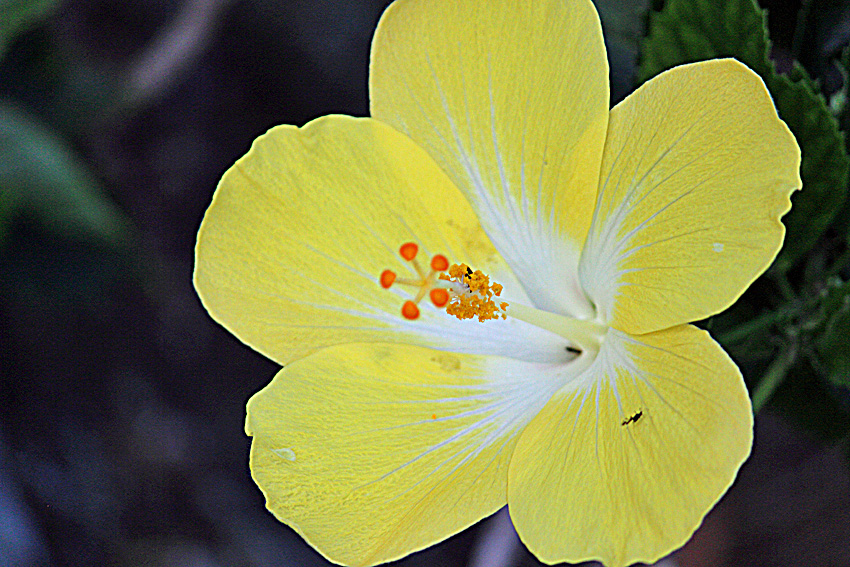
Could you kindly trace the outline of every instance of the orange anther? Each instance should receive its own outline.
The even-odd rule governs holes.
[[[431,261],[431,268],[436,271],[444,271],[448,269],[449,265],[447,258],[445,256],[438,254],[433,257]]]
[[[436,414],[432,414],[431,418],[434,419],[436,419],[437,415],[436,417]]]
[[[390,270],[384,270],[381,274],[380,279],[380,283],[382,287],[386,289],[391,287],[394,282],[396,278],[396,274]]]
[[[448,303],[449,299],[449,294],[447,290],[443,288],[435,288],[430,291],[429,295],[432,302],[435,306],[440,307],[444,307]]]
[[[416,304],[412,301],[408,300],[403,305],[402,310],[402,314],[405,318],[410,320],[414,320],[418,318],[420,313],[419,309]]]
[[[418,245],[412,242],[404,243],[400,248],[400,254],[405,260],[410,261],[414,259],[417,254],[418,250]]]

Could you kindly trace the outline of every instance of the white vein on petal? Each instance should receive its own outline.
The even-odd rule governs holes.
[[[565,256],[577,257],[577,252],[565,250],[570,244],[558,236],[559,231],[555,225],[554,207],[549,207],[549,217],[546,221],[539,213],[535,221],[519,214],[517,199],[511,191],[506,167],[496,131],[496,116],[492,88],[492,77],[487,76],[490,105],[491,136],[501,187],[501,203],[495,202],[496,193],[488,190],[471,146],[474,139],[470,131],[470,148],[465,146],[457,124],[451,112],[447,96],[440,83],[439,77],[426,50],[423,54],[428,65],[432,81],[454,142],[445,146],[452,153],[449,162],[459,163],[465,173],[464,177],[455,172],[455,176],[467,179],[472,189],[467,194],[478,210],[485,231],[513,271],[519,283],[536,306],[569,315],[575,307],[561,304],[571,293],[567,283],[559,284],[563,270],[572,271],[563,264]],[[408,91],[424,118],[445,145],[447,141],[425,112],[408,85]],[[537,207],[539,212],[542,199],[542,184],[545,165],[541,165]],[[465,84],[464,66],[460,64],[461,80]],[[527,200],[527,194],[522,190],[520,200]],[[441,149],[432,147],[430,151],[442,154]],[[464,91],[464,103],[468,111],[468,101]],[[540,280],[546,281],[548,285],[540,287]],[[513,227],[506,223],[510,217]],[[521,204],[527,210],[528,202]]]
[[[400,472],[415,462],[456,442],[464,441],[459,448],[432,468],[428,474],[391,499],[398,498],[429,479],[445,466],[462,455],[461,459],[422,497],[420,501],[463,466],[502,438],[503,442],[497,453],[539,412],[551,396],[570,379],[570,368],[549,366],[549,372],[540,372],[544,365],[536,365],[520,363],[503,363],[483,374],[485,378],[480,389],[489,389],[488,403],[473,409],[463,409],[442,421],[475,417],[479,418],[450,436],[424,449],[418,450],[415,456],[375,479],[353,489],[352,493]],[[358,432],[365,435],[412,426],[423,426],[441,421],[427,419],[391,427]],[[455,403],[459,400],[478,401],[482,399],[479,393],[463,397],[434,399],[430,403]],[[485,470],[494,461],[495,457],[485,466]],[[538,371],[527,367],[536,366]]]
[[[661,129],[662,119],[659,126],[653,131],[649,141],[644,144],[644,151],[634,168],[630,185],[624,196],[611,212],[602,213],[603,203],[608,203],[606,192],[611,175],[625,148],[630,144],[643,143],[639,141],[631,142],[631,136],[626,137],[600,189],[595,208],[593,220],[580,271],[582,281],[591,293],[605,318],[609,318],[613,312],[613,304],[625,284],[621,276],[632,271],[622,268],[623,262],[638,250],[629,248],[631,242],[640,231],[645,229],[665,211],[694,192],[716,174],[708,176],[654,212],[625,234],[619,234],[625,219],[645,199],[662,185],[716,149],[707,150],[678,167],[645,191],[632,203],[636,193],[641,190],[645,181],[655,168],[668,156],[702,119],[702,114],[690,125],[659,155],[648,169],[638,178],[644,158],[655,137]],[[620,183],[625,170],[621,169],[614,194],[619,192]]]

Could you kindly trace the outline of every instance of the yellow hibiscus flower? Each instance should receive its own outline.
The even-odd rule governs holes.
[[[268,131],[223,177],[199,231],[194,282],[208,312],[241,340],[285,367],[248,405],[247,433],[252,436],[251,471],[272,512],[330,560],[353,566],[391,561],[444,539],[506,505],[522,541],[544,562],[599,560],[612,567],[656,560],[684,543],[732,482],[751,449],[753,415],[738,368],[706,332],[687,324],[726,309],[767,268],[781,246],[791,193],[800,186],[798,144],[778,116],[760,78],[734,59],[679,66],[651,80],[609,111],[608,69],[599,18],[589,0],[399,0],[386,9],[373,40],[370,80],[372,118],[322,117],[301,128],[281,126]]]

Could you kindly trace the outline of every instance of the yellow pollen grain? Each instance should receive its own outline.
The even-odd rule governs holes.
[[[446,312],[462,320],[477,317],[480,322],[499,318],[506,319],[504,311],[508,305],[505,301],[497,305],[493,299],[494,296],[499,296],[503,290],[503,286],[497,283],[490,283],[489,277],[479,270],[473,271],[465,264],[454,264],[449,267],[448,274],[440,274],[440,279],[452,281],[463,284],[469,291],[468,293],[452,293],[450,301],[446,307]]]

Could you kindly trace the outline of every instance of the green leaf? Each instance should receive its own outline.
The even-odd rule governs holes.
[[[39,123],[13,106],[0,102],[0,201],[3,205],[0,211],[6,218],[0,218],[0,226],[7,222],[12,214],[27,211],[39,219],[46,228],[60,234],[119,245],[127,234],[129,224],[119,209],[105,194],[95,178],[79,160],[68,145],[46,126]]]
[[[797,66],[795,70],[800,79],[794,82],[788,77],[774,74],[766,80],[780,115],[794,134],[802,152],[801,175],[803,182],[803,189],[792,196],[792,209],[783,219],[787,232],[785,245],[777,260],[776,267],[781,270],[787,270],[804,254],[810,250],[835,218],[845,201],[849,162],[845,147],[843,132],[839,131],[837,122],[813,81],[803,69]]]
[[[823,303],[826,314],[826,323],[821,334],[815,342],[821,364],[825,367],[827,376],[833,384],[846,388],[850,388],[850,282],[844,282],[828,291]]]
[[[720,57],[733,57],[746,64],[762,77],[771,93],[779,114],[794,134],[802,151],[801,175],[804,189],[792,196],[793,208],[783,220],[787,228],[785,246],[777,259],[776,268],[785,271],[811,249],[833,220],[844,202],[849,164],[842,134],[819,89],[802,67],[796,64],[788,76],[779,75],[767,57],[770,45],[767,35],[765,13],[751,0],[669,0],[662,11],[651,15],[648,35],[643,44],[640,78],[647,79],[675,65]]]
[[[643,43],[639,78],[642,82],[674,66],[713,58],[733,57],[746,64],[760,75],[765,76],[772,68],[767,60],[769,45],[764,14],[752,0],[731,0],[720,2],[716,0],[668,0],[661,12],[654,12],[650,15],[648,33]]]
[[[26,31],[51,14],[59,4],[59,0],[0,0],[0,58],[15,38]]]

